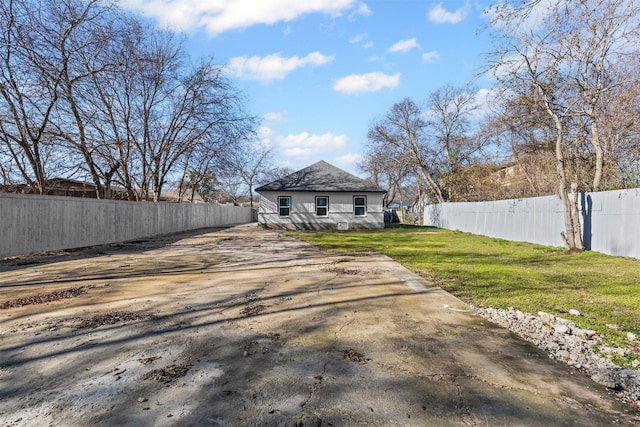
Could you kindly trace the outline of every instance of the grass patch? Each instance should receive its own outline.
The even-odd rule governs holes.
[[[629,360],[640,357],[640,345],[625,340],[628,331],[640,336],[640,260],[610,256],[594,252],[568,253],[565,249],[510,241],[429,227],[398,226],[374,231],[326,232],[293,232],[289,235],[314,244],[328,251],[351,252],[377,252],[385,254],[409,269],[436,283],[465,302],[481,307],[506,308],[510,307],[534,314],[543,311],[570,319],[582,328],[595,330],[604,337],[605,345],[623,347],[634,353]],[[583,316],[577,317],[568,315],[570,309],[577,309]],[[617,330],[610,328],[611,323],[617,325]]]

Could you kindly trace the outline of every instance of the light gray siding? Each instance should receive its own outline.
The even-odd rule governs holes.
[[[362,192],[358,193],[330,192],[268,191],[262,191],[260,195],[259,223],[269,227],[291,229],[368,229],[384,227],[384,219],[381,193]],[[367,202],[367,212],[363,217],[354,215],[353,196],[366,196]],[[316,216],[315,204],[316,196],[325,196],[329,198],[328,216]],[[291,196],[291,209],[289,217],[280,217],[278,206],[278,197]]]

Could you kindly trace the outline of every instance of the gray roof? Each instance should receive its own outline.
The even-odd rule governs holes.
[[[334,166],[324,161],[321,161],[256,189],[257,192],[272,191],[301,191],[324,192],[372,192],[385,193],[386,190]]]

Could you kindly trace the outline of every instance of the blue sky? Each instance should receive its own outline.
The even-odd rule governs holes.
[[[120,0],[121,5],[155,20],[159,24],[185,34],[190,55],[195,59],[201,56],[213,56],[215,62],[228,65],[228,77],[247,95],[249,112],[263,118],[260,139],[274,149],[275,164],[298,170],[320,160],[325,160],[352,173],[363,176],[356,166],[362,155],[369,125],[388,111],[393,104],[408,96],[418,102],[425,101],[429,93],[447,84],[464,85],[476,75],[483,64],[483,54],[489,50],[488,34],[483,29],[485,22],[483,11],[493,2],[489,0],[449,0],[443,1],[387,0]],[[480,79],[474,82],[481,95],[491,86],[489,81]]]

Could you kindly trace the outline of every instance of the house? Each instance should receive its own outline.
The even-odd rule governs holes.
[[[410,213],[414,210],[414,206],[410,203],[405,201],[401,202],[394,200],[388,204],[387,208],[392,210],[399,211],[405,211]]]
[[[260,196],[260,206],[258,214],[258,222],[265,227],[289,229],[317,229],[338,230],[384,228],[383,198],[386,191],[379,187],[323,161],[321,161],[256,189]]]
[[[45,188],[44,195],[90,198],[97,198],[96,187],[93,183],[66,178],[54,178],[45,181]],[[205,203],[203,198],[197,191],[192,195],[190,190],[183,190],[181,194],[178,189],[166,189],[161,192],[160,202],[181,203]],[[28,184],[6,185],[0,185],[0,192],[23,194],[34,194],[32,189]],[[126,189],[121,186],[110,186],[110,193],[107,198],[113,200],[130,200],[129,195]]]

